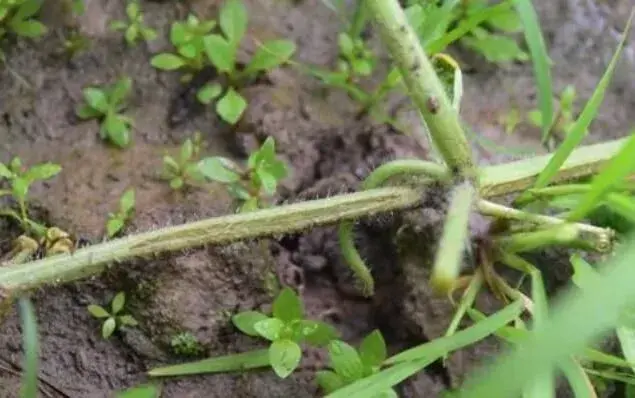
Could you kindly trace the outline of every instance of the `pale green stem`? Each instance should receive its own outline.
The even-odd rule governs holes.
[[[501,250],[513,253],[526,252],[544,248],[551,246],[563,246],[588,250],[594,250],[595,248],[592,243],[586,241],[578,229],[574,225],[568,224],[564,224],[545,229],[529,232],[522,232],[498,238],[494,240]]]
[[[368,0],[366,5],[375,18],[382,40],[388,49],[400,71],[412,99],[422,115],[435,146],[452,171],[466,176],[475,181],[477,177],[476,168],[470,146],[465,135],[458,115],[447,95],[444,88],[433,67],[420,44],[418,37],[409,24],[406,16],[397,0]],[[422,137],[417,137],[422,141]]]

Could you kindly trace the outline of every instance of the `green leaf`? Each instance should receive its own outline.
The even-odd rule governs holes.
[[[92,305],[88,305],[87,309],[91,315],[92,315],[97,318],[105,318],[110,317],[110,313],[102,307],[97,305],[91,304]]]
[[[53,177],[59,173],[62,169],[60,165],[52,163],[45,163],[41,164],[35,165],[27,170],[23,176],[27,181],[32,182],[38,180],[47,180]]]
[[[363,59],[356,59],[358,60],[354,60],[351,64],[353,68],[355,74],[359,76],[369,76],[371,75],[373,70],[373,66],[371,62],[369,60]]]
[[[355,348],[344,342],[339,340],[334,340],[329,343],[328,348],[331,366],[336,373],[348,382],[354,381],[360,379],[364,376],[364,367],[361,359]]]
[[[87,103],[94,109],[104,114],[109,111],[108,99],[104,90],[96,88],[90,87],[83,90],[84,97]]]
[[[266,350],[258,350],[244,353],[234,354],[213,358],[206,359],[194,362],[153,369],[148,372],[151,377],[164,376],[174,376],[189,375],[209,373],[216,373],[236,371],[244,372],[245,370],[270,366],[269,357],[269,352]]]
[[[235,65],[235,56],[236,48],[229,42],[225,40],[222,36],[215,34],[204,36],[204,40],[203,38],[206,53],[209,59],[216,68],[221,72],[229,73],[233,72]]]
[[[126,41],[130,46],[134,45],[138,36],[139,32],[138,27],[135,25],[131,25],[126,31],[124,35],[124,37]]]
[[[123,148],[127,147],[130,141],[130,136],[129,131],[128,124],[125,118],[120,115],[109,113],[104,120],[102,127],[104,128],[107,133],[107,135],[111,142],[120,147]]]
[[[110,238],[114,237],[123,227],[124,225],[124,220],[118,217],[113,217],[108,220],[106,226],[107,232],[107,236]]]
[[[271,366],[277,375],[281,378],[285,378],[291,374],[298,366],[301,358],[302,352],[300,346],[293,341],[284,339],[285,340],[277,340],[273,342],[269,348],[269,358]]]
[[[227,38],[236,46],[240,43],[246,31],[247,25],[247,11],[242,0],[226,0],[220,11],[219,19],[220,27]]]
[[[17,177],[12,180],[12,189],[13,195],[16,199],[21,200],[25,200],[29,189],[30,183],[29,181],[21,177]]]
[[[514,39],[504,36],[491,34],[487,34],[486,36],[480,38],[472,37],[466,37],[460,40],[469,47],[481,53],[489,61],[495,63],[510,62],[515,60],[519,60],[523,61],[528,59],[528,55],[520,48]]]
[[[231,160],[220,157],[208,157],[203,159],[199,163],[199,169],[204,176],[208,179],[226,184],[238,181],[241,177],[229,168],[234,164]]]
[[[217,103],[216,110],[223,120],[232,125],[236,124],[243,114],[247,106],[246,100],[231,87],[227,92]]]
[[[346,33],[345,32],[341,32],[338,36],[338,45],[340,52],[340,53],[344,54],[348,56],[353,56],[354,49],[354,45],[353,41],[350,36]]]
[[[185,140],[180,149],[180,159],[182,163],[184,163],[188,161],[193,156],[194,150],[194,146],[191,139],[190,140],[189,138]],[[178,170],[178,166],[177,164],[177,168]]]
[[[295,320],[302,319],[303,315],[303,309],[301,300],[291,288],[284,287],[273,303],[272,308],[273,316],[278,319],[286,323]]]
[[[232,323],[242,332],[247,335],[252,336],[260,336],[259,332],[255,328],[255,324],[263,320],[270,319],[265,314],[255,311],[248,311],[235,314],[232,318]]]
[[[276,192],[277,182],[276,178],[264,170],[260,168],[256,170],[256,174],[260,183],[266,194],[272,195]]]
[[[278,181],[282,180],[284,178],[288,175],[288,170],[287,166],[285,162],[277,159],[275,159],[260,167],[264,170],[271,175]]]
[[[25,20],[18,23],[12,23],[11,28],[17,35],[30,38],[36,38],[42,36],[47,32],[47,28],[43,24],[38,21],[32,20]]]
[[[35,16],[39,11],[43,2],[39,0],[25,0],[21,2],[13,2],[20,5],[17,11],[13,17],[18,20],[23,20]],[[9,4],[11,3],[9,0]]]
[[[184,183],[183,179],[179,177],[171,179],[169,184],[172,189],[177,190],[183,187]]]
[[[111,92],[109,94],[109,102],[113,105],[118,105],[122,103],[126,99],[130,92],[132,87],[132,79],[128,77],[124,77],[117,82],[113,87]]]
[[[543,118],[542,119],[542,114],[539,110],[535,109],[528,112],[527,116],[530,123],[537,127],[541,127]]]
[[[112,21],[109,26],[111,30],[115,31],[119,31],[123,30],[127,28],[127,24],[123,21],[119,20],[114,20],[116,21]]]
[[[520,19],[517,12],[511,8],[505,12],[497,13],[491,16],[487,21],[488,25],[505,32],[510,33],[514,33],[520,31],[523,27],[522,21]]]
[[[151,59],[151,65],[157,69],[168,70],[175,70],[180,68],[186,65],[186,63],[180,56],[169,53],[162,53],[155,56]]]
[[[270,135],[263,143],[260,148],[249,157],[248,162],[248,167],[252,168],[256,168],[260,167],[261,163],[267,163],[275,159],[275,140]]]
[[[571,110],[573,106],[573,103],[575,99],[576,93],[575,87],[573,85],[569,85],[565,87],[560,96],[560,104],[562,109],[565,110]]]
[[[323,391],[328,394],[337,390],[342,387],[346,384],[344,380],[338,375],[335,372],[327,370],[323,370],[316,373],[316,380],[318,384]]]
[[[199,52],[195,43],[186,43],[181,45],[180,45],[177,50],[178,53],[182,56],[188,59],[196,59]]]
[[[23,337],[22,342],[24,354],[23,365],[23,372],[20,393],[20,397],[29,398],[38,396],[38,362],[40,349],[39,344],[38,330],[35,310],[30,300],[26,298],[21,297],[18,302]]]
[[[282,320],[275,318],[268,318],[256,322],[253,326],[254,330],[262,337],[271,341],[275,341],[280,339],[282,333],[285,326],[284,322]]]
[[[120,199],[120,209],[121,213],[126,215],[132,211],[134,207],[135,203],[135,190],[132,188],[128,188],[124,193]]]
[[[157,33],[154,29],[148,28],[143,28],[141,31],[141,32],[143,36],[146,41],[151,41],[157,38]]]
[[[186,42],[191,39],[191,35],[188,32],[185,26],[182,22],[176,22],[173,23],[170,29],[170,42],[176,47],[180,47],[180,45]]]
[[[310,320],[301,320],[296,322],[298,326],[294,323],[292,327],[298,327],[300,330],[300,334],[303,338],[306,341],[310,344],[318,347],[325,346],[333,340],[338,337],[338,331],[332,326],[323,322]]]
[[[558,171],[577,146],[581,143],[585,136],[591,123],[597,114],[618,62],[626,39],[630,30],[633,14],[631,14],[624,33],[615,53],[597,86],[574,125],[569,131],[565,139],[551,158],[549,162],[541,172],[535,182],[534,188],[542,188],[548,185],[555,176],[557,175]],[[547,114],[543,111],[543,115]]]
[[[126,7],[126,13],[128,17],[132,20],[134,20],[140,13],[140,9],[139,4],[133,1],[133,2],[128,3]]]
[[[160,390],[157,386],[153,385],[143,385],[141,386],[137,386],[117,393],[115,398],[159,398],[160,394]]]
[[[4,178],[9,179],[13,177],[13,173],[5,164],[1,163],[0,164],[0,178]]]
[[[238,210],[238,213],[245,213],[257,210],[259,207],[259,199],[256,197],[250,197],[244,201],[240,206]]]
[[[202,103],[206,105],[210,103],[219,96],[222,92],[222,86],[218,83],[214,83],[210,84],[207,84],[198,91],[196,95],[198,100]]]
[[[112,335],[116,328],[116,322],[115,318],[111,317],[110,317],[103,323],[102,328],[102,338],[107,339]]]
[[[111,303],[112,314],[114,315],[119,313],[122,310],[125,303],[125,294],[124,292],[120,292],[116,294]]]
[[[138,321],[133,317],[130,315],[123,315],[118,317],[119,322],[123,325],[128,326],[136,326],[138,325]]]
[[[270,70],[288,61],[296,50],[296,47],[294,43],[288,40],[273,40],[267,42],[260,46],[250,61],[245,70],[245,73],[249,74],[253,74],[259,71],[263,71]]]
[[[363,364],[370,367],[380,366],[386,358],[387,354],[385,342],[381,333],[379,330],[375,330],[365,338],[360,345],[359,352],[360,357]]]
[[[100,117],[103,113],[91,107],[91,106],[87,104],[83,104],[78,107],[76,111],[76,115],[81,119],[88,119]]]

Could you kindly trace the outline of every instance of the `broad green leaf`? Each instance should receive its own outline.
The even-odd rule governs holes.
[[[97,305],[92,304],[87,306],[87,310],[88,310],[90,314],[97,318],[103,318],[110,317],[110,313],[102,307]]]
[[[245,73],[252,74],[257,72],[270,70],[288,61],[297,49],[294,43],[288,40],[274,40],[266,42],[261,46],[260,46],[250,61],[245,70]]]
[[[0,163],[0,178],[5,178],[9,179],[13,177],[13,172],[5,165],[6,164]]]
[[[116,21],[112,21],[109,25],[110,29],[114,31],[119,31],[123,30],[127,28],[127,26],[126,22],[119,20],[114,20]]]
[[[581,220],[600,204],[604,197],[635,171],[635,140],[635,129],[630,133],[630,137],[617,154],[613,157],[599,174],[594,177],[591,183],[591,188],[582,198],[576,207],[568,215],[567,220],[574,222]]]
[[[17,11],[14,16],[15,19],[22,20],[35,16],[39,11],[42,4],[42,0],[26,0],[14,2],[14,4],[20,4]],[[9,5],[11,2],[9,0]]]
[[[113,105],[118,105],[122,103],[126,99],[130,92],[132,87],[132,79],[128,77],[124,77],[114,84],[111,93],[110,91],[109,102]]]
[[[143,28],[141,31],[141,32],[143,36],[146,41],[151,41],[157,38],[157,33],[154,29],[148,28]]]
[[[169,184],[172,189],[177,190],[183,187],[184,183],[183,179],[181,177],[177,177],[173,179],[171,179]]]
[[[375,330],[364,339],[359,348],[359,355],[364,365],[371,367],[380,366],[386,358],[387,354],[385,342],[381,333],[379,330]]]
[[[193,156],[194,150],[194,146],[191,139],[187,138],[185,141],[182,145],[180,149],[180,159],[182,163],[186,162]],[[177,168],[178,170],[178,165]]]
[[[24,20],[17,23],[13,23],[10,25],[11,29],[18,35],[30,38],[35,38],[43,36],[47,32],[47,28],[43,24],[38,21],[34,20]]]
[[[270,366],[268,349],[263,349],[244,353],[234,354],[218,357],[206,359],[194,362],[153,369],[148,372],[149,376],[154,377],[177,376],[210,373],[221,373],[235,371],[244,371],[250,369],[268,367]]]
[[[126,13],[128,17],[132,20],[134,20],[140,13],[140,9],[139,4],[133,1],[133,2],[128,3],[126,7]]]
[[[242,0],[226,0],[220,11],[219,20],[220,27],[228,39],[236,46],[240,43],[246,31],[247,25],[247,11]]]
[[[123,227],[124,225],[124,220],[118,217],[113,217],[115,218],[110,218],[107,222],[106,226],[107,232],[107,236],[110,238],[114,237]]]
[[[219,96],[222,92],[222,86],[216,82],[211,84],[207,84],[198,91],[196,95],[198,100],[202,103],[206,105],[210,103]]]
[[[176,55],[169,53],[164,53],[154,56],[151,60],[151,65],[156,68],[164,70],[175,70],[182,67],[186,65],[186,62],[180,57]]]
[[[256,170],[256,174],[260,183],[266,194],[272,195],[276,192],[277,181],[274,176],[270,174],[265,170],[259,168]]]
[[[139,30],[137,26],[135,25],[131,25],[126,31],[124,35],[124,37],[126,41],[129,45],[134,45],[139,34]]]
[[[90,106],[91,105],[85,104],[83,104],[78,107],[76,111],[76,115],[81,119],[88,119],[100,117],[102,114],[102,112],[95,109]]]
[[[38,329],[35,309],[29,299],[25,298],[20,298],[18,302],[22,332],[22,341],[24,356],[22,364],[23,372],[20,392],[20,396],[24,398],[36,398],[38,395],[39,353],[40,349],[39,344]]]
[[[549,162],[537,177],[534,188],[542,188],[548,185],[555,176],[557,175],[558,171],[577,146],[581,143],[585,136],[589,126],[597,114],[618,62],[626,39],[630,30],[632,19],[634,13],[631,13],[625,31],[613,57],[590,99],[589,99],[580,115],[562,143],[551,158]],[[543,116],[552,113],[547,113],[542,111]],[[525,1],[530,4],[529,0],[522,0]]]
[[[308,343],[319,347],[327,345],[329,342],[338,337],[338,333],[336,329],[330,325],[320,321],[306,320],[301,320],[296,323],[292,323],[292,328],[300,328],[300,334]]]
[[[203,39],[206,53],[209,59],[219,72],[232,73],[235,67],[235,62],[236,48],[221,36],[216,34],[212,34],[204,37]]]
[[[135,318],[130,315],[123,315],[118,317],[117,316],[118,321],[123,325],[128,326],[137,326],[138,322]]]
[[[283,332],[285,328],[285,325],[283,321],[277,318],[268,318],[256,322],[253,326],[254,330],[262,337],[268,340],[273,341],[280,339]]]
[[[25,200],[30,186],[30,182],[25,179],[26,178],[18,177],[13,179],[11,184],[12,188],[13,195],[16,199],[21,200]]]
[[[144,385],[138,386],[116,393],[116,398],[159,398],[160,394],[160,388],[154,385]]]
[[[186,43],[179,46],[177,49],[178,54],[182,56],[187,59],[196,59],[199,52],[199,51],[194,41],[189,43]]]
[[[517,13],[514,9],[510,7],[506,12],[498,13],[494,15],[487,20],[488,25],[505,32],[510,33],[514,33],[520,31],[523,27],[522,21],[520,19]]]
[[[355,74],[359,76],[369,76],[371,75],[373,70],[373,66],[371,62],[369,60],[363,59],[355,59],[351,64],[352,67]]]
[[[191,40],[191,36],[188,32],[186,26],[181,22],[174,22],[171,27],[170,32],[170,42],[176,47],[180,47],[180,45],[190,40]]]
[[[59,173],[62,169],[60,165],[52,163],[46,163],[42,164],[35,165],[27,170],[27,171],[23,176],[26,180],[32,182],[38,180],[47,180],[53,177]]]
[[[349,382],[357,380],[364,376],[364,365],[360,357],[355,348],[344,342],[339,340],[333,340],[328,344],[328,349],[330,360],[330,365],[333,370],[346,381]]]
[[[203,159],[199,163],[199,169],[205,177],[211,180],[223,183],[231,183],[239,180],[240,176],[229,168],[234,163],[229,160],[221,157],[208,157]]]
[[[252,336],[261,336],[255,328],[255,324],[262,320],[269,319],[265,314],[255,311],[247,311],[236,314],[232,316],[232,323],[241,331],[247,335]]]
[[[318,384],[323,391],[328,394],[337,390],[342,387],[346,384],[342,377],[332,371],[328,370],[321,370],[316,373],[316,380]]]
[[[273,316],[278,319],[286,323],[295,320],[302,319],[303,313],[302,302],[295,292],[290,287],[285,287],[279,294],[273,303],[272,308]]]
[[[112,301],[111,306],[112,313],[113,315],[117,314],[122,310],[125,303],[125,294],[124,292],[120,292],[115,295],[115,296]]]
[[[284,340],[274,340],[269,348],[269,360],[272,367],[276,374],[281,378],[285,378],[291,374],[298,366],[301,358],[302,352],[300,346],[296,343],[290,340],[282,339]]]
[[[526,43],[530,51],[538,90],[538,97],[539,107],[542,117],[542,140],[543,144],[547,142],[553,118],[553,90],[549,55],[545,44],[537,14],[534,8],[531,0],[513,0],[517,13],[523,24]]]
[[[252,155],[248,161],[249,167],[258,167],[260,163],[267,163],[275,159],[276,152],[275,151],[275,139],[269,135],[255,154],[252,158]]]
[[[524,61],[529,59],[528,55],[520,48],[514,39],[500,35],[489,34],[482,38],[470,37],[464,37],[461,41],[469,47],[481,53],[488,61],[496,63],[501,62],[510,62],[516,60]]]
[[[135,192],[134,188],[130,188],[125,191],[120,200],[120,210],[122,214],[127,214],[131,212],[134,207],[135,203]]]
[[[99,111],[104,114],[108,112],[109,108],[108,103],[108,99],[104,90],[96,88],[91,87],[84,89],[83,93],[86,101],[92,108]]]
[[[338,35],[338,46],[341,54],[344,54],[348,56],[353,56],[354,49],[354,45],[353,41],[349,35],[345,32],[340,32]]]
[[[288,175],[288,170],[287,166],[285,162],[280,160],[275,159],[262,166],[262,169],[264,169],[278,181],[282,180],[284,178]]]
[[[110,141],[121,148],[127,147],[130,141],[130,137],[128,125],[125,118],[119,115],[113,113],[109,113],[104,120],[102,127],[105,131]]]
[[[102,336],[104,339],[108,339],[114,332],[116,328],[116,322],[115,318],[111,317],[110,316],[102,325]]]
[[[216,111],[223,120],[232,125],[236,124],[243,114],[247,106],[246,100],[231,87],[227,92],[216,104]]]

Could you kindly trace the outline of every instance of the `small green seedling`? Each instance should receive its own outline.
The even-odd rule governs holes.
[[[110,239],[121,231],[127,221],[129,221],[134,210],[135,202],[135,192],[133,188],[128,188],[121,197],[119,203],[119,211],[116,213],[110,213],[106,226],[107,235]]]
[[[376,329],[363,340],[358,350],[343,341],[337,340],[332,340],[328,345],[328,349],[330,360],[330,370],[322,370],[317,372],[316,377],[319,386],[323,389],[325,393],[329,394],[345,386],[379,372],[384,361],[387,355],[386,344],[380,332]],[[383,398],[398,397],[397,393],[392,389],[388,389],[385,391],[379,391],[372,397],[379,398]]]
[[[181,356],[188,357],[195,357],[200,355],[204,352],[204,348],[196,337],[192,333],[188,332],[184,332],[176,335],[171,339],[170,344],[174,353]]]
[[[163,167],[162,178],[169,181],[170,187],[175,190],[179,190],[188,185],[194,185],[205,180],[204,176],[199,169],[199,158],[201,146],[201,134],[197,132],[192,139],[188,138],[181,146],[178,160],[166,154],[163,159]]]
[[[120,292],[116,294],[111,303],[111,310],[110,312],[101,306],[93,304],[88,305],[87,309],[91,315],[98,319],[104,319],[101,330],[103,339],[107,339],[118,329],[123,326],[137,326],[138,322],[130,315],[122,315],[121,312],[123,310],[125,302],[125,292]]]
[[[152,41],[158,36],[155,30],[145,25],[143,13],[138,2],[136,1],[132,1],[126,5],[126,14],[128,18],[128,21],[116,20],[110,24],[110,28],[115,31],[124,31],[124,37],[127,43],[130,47],[134,47],[140,38],[146,41]]]
[[[575,87],[571,85],[567,85],[563,90],[560,95],[557,105],[557,110],[554,114],[551,124],[550,134],[551,138],[564,139],[573,125],[575,124],[576,120],[574,113],[573,107],[576,95]],[[542,114],[539,109],[532,109],[527,116],[529,121],[533,126],[542,127],[543,119]]]
[[[259,149],[249,156],[246,168],[243,168],[232,161],[222,157],[210,157],[202,159],[199,163],[199,168],[201,172],[207,179],[225,184],[233,196],[240,201],[239,212],[246,212],[267,206],[263,196],[270,196],[275,193],[279,182],[288,175],[287,165],[275,155],[275,142],[272,137],[268,137]]]
[[[128,77],[124,77],[114,84],[103,88],[95,87],[90,87],[83,90],[83,95],[86,102],[77,109],[77,113],[78,117],[85,120],[95,118],[100,120],[100,135],[102,139],[107,139],[119,147],[124,148],[128,146],[131,140],[131,135],[130,133],[132,122],[131,118],[121,113],[125,108],[125,102],[131,91],[132,85],[132,80]]]
[[[205,36],[203,40],[206,53],[211,63],[221,74],[225,75],[228,81],[228,87],[223,87],[218,83],[210,83],[199,90],[197,97],[201,103],[208,104],[220,97],[216,105],[216,111],[223,120],[233,125],[239,120],[247,106],[247,101],[238,93],[238,89],[261,73],[271,70],[288,61],[295,51],[295,44],[288,40],[271,40],[262,44],[244,68],[240,69],[237,62],[237,53],[247,28],[247,9],[241,0],[227,0],[223,5],[220,11],[219,22],[222,34],[212,34]]]
[[[329,325],[322,322],[304,319],[304,312],[301,300],[292,289],[285,287],[275,300],[273,304],[271,317],[256,311],[249,311],[236,314],[232,318],[233,324],[244,333],[250,336],[261,337],[271,341],[268,351],[270,364],[277,375],[282,378],[289,376],[299,365],[302,353],[300,343],[305,342],[318,346],[324,346],[336,337],[336,330]]]
[[[367,48],[365,42],[359,37],[352,37],[347,33],[343,32],[338,35],[338,45],[340,57],[338,63],[338,71],[345,76],[345,81],[350,82],[355,81],[360,77],[366,77],[370,76],[375,68],[376,62],[376,58],[373,52]]]
[[[23,37],[32,38],[37,38],[46,34],[47,28],[41,22],[37,21],[36,17],[40,10],[42,4],[42,0],[5,0],[0,3],[0,40],[11,34]],[[5,61],[4,53],[0,51],[0,60]]]
[[[207,64],[207,59],[205,52],[204,38],[207,37],[216,26],[216,20],[206,20],[202,21],[194,15],[190,14],[185,21],[177,21],[172,24],[170,32],[170,40],[172,44],[176,49],[176,53],[161,53],[155,56],[151,59],[151,63],[155,68],[168,71],[177,70],[184,70],[185,74],[181,77],[183,82],[190,81],[195,73],[203,69]]]
[[[0,189],[0,197],[5,196],[11,196],[17,202],[19,209],[17,212],[11,209],[0,209],[0,215],[10,216],[19,222],[22,226],[25,232],[30,231],[41,237],[44,234],[46,227],[28,218],[27,203],[29,188],[34,182],[47,180],[58,174],[61,170],[61,166],[53,163],[48,163],[38,164],[28,168],[24,165],[19,157],[14,157],[8,165],[0,163],[0,180],[5,179],[9,181],[10,189]]]
[[[116,398],[159,398],[161,395],[161,388],[158,386],[149,384],[147,385],[141,385],[127,389],[123,391],[117,392]]]

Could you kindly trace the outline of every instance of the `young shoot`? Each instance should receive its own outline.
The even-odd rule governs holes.
[[[273,195],[276,191],[278,183],[288,175],[287,165],[275,155],[275,142],[272,137],[268,137],[259,149],[251,154],[248,159],[246,169],[230,160],[222,157],[210,157],[202,159],[199,163],[199,168],[201,172],[207,179],[225,184],[230,192],[240,203],[238,212],[246,212],[261,208],[266,207],[265,197]]]
[[[301,300],[292,289],[286,287],[280,293],[273,303],[272,315],[268,316],[260,312],[254,311],[241,312],[232,317],[233,324],[241,331],[249,336],[260,337],[270,341],[268,352],[269,362],[276,374],[281,378],[286,378],[298,367],[302,353],[300,344],[304,342],[318,346],[324,346],[336,337],[336,330],[329,325],[322,322],[304,319],[304,310]]]
[[[124,77],[114,84],[110,86],[100,87],[90,87],[83,90],[84,99],[86,103],[81,105],[76,112],[79,118],[84,120],[91,119],[98,119],[100,122],[100,137],[111,142],[121,148],[127,147],[131,141],[131,131],[132,119],[122,113],[126,106],[126,101],[131,91],[132,85],[132,80],[128,77]]]
[[[185,21],[177,21],[172,24],[170,31],[170,41],[175,48],[177,52],[167,52],[156,55],[151,59],[152,66],[158,69],[169,71],[178,70],[182,70],[184,74],[181,79],[184,82],[191,80],[194,74],[202,70],[207,64],[207,58],[205,52],[204,38],[208,36],[217,24],[215,20],[201,20],[191,13]]]
[[[42,0],[8,0],[0,3],[0,41],[4,39],[7,35],[14,35],[19,37],[34,38],[38,38],[46,34],[47,28],[40,22],[36,18],[40,10],[42,4]],[[4,62],[5,58],[4,53],[0,50],[0,60]]]
[[[0,208],[0,215],[8,216],[19,222],[25,232],[32,232],[39,236],[43,235],[46,229],[44,226],[30,219],[28,215],[27,203],[30,186],[35,182],[49,180],[58,174],[61,170],[61,166],[53,163],[47,163],[37,164],[29,168],[24,165],[19,157],[14,157],[8,165],[0,163],[0,181],[4,180],[8,181],[9,189],[0,189],[0,197],[5,196],[11,196],[18,206],[18,211],[8,208]]]
[[[125,292],[118,292],[112,300],[110,307],[110,311],[101,306],[93,304],[88,305],[87,310],[95,318],[103,320],[101,330],[103,339],[108,339],[115,331],[124,326],[137,326],[138,322],[130,315],[124,314],[121,313],[125,304]]]
[[[118,234],[122,230],[126,223],[132,217],[135,205],[135,192],[133,188],[130,188],[124,192],[119,201],[119,209],[117,213],[110,213],[106,225],[106,230],[108,238],[112,238]]]
[[[179,190],[189,185],[195,185],[205,181],[205,178],[199,169],[199,159],[202,139],[201,134],[197,132],[192,138],[188,138],[182,145],[177,159],[167,154],[163,158],[163,165],[162,178],[168,181],[171,188],[175,190]]]
[[[155,39],[157,35],[155,30],[145,25],[143,14],[138,1],[132,1],[126,5],[126,9],[127,21],[117,20],[113,21],[110,25],[110,28],[115,31],[124,31],[124,36],[125,40],[130,47],[134,47],[140,39],[147,41],[151,41]]]
[[[176,335],[171,339],[170,344],[173,352],[177,355],[185,357],[195,357],[200,355],[204,352],[204,348],[196,337],[192,333],[188,332],[183,332]]]
[[[555,145],[554,140],[561,141],[565,138],[568,132],[576,122],[576,116],[573,108],[576,95],[575,86],[569,85],[564,88],[559,97],[556,110],[551,121],[551,127],[549,137],[552,140],[547,141],[552,150]],[[527,115],[529,122],[536,127],[541,128],[544,121],[543,115],[539,109],[532,109]]]

